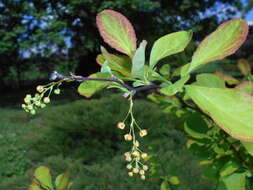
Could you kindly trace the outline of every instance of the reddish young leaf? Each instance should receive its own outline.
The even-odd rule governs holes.
[[[121,13],[111,10],[104,10],[97,15],[96,20],[96,21],[100,34],[106,43],[107,43],[112,47],[119,51],[128,55],[132,57],[136,49],[136,37],[134,29],[132,25],[125,16],[124,17]]]

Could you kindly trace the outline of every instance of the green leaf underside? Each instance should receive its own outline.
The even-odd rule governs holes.
[[[66,172],[57,176],[55,181],[56,189],[57,190],[66,190],[68,189],[69,181],[69,176],[68,172]]]
[[[250,155],[253,156],[253,143],[251,142],[249,142],[241,141],[242,144]]]
[[[246,188],[246,174],[244,173],[234,173],[234,174],[227,176],[221,178],[218,186],[217,190],[245,190]]]
[[[145,41],[142,41],[139,47],[136,51],[134,56],[133,57],[133,61],[132,68],[131,72],[133,76],[138,78],[143,79],[144,77],[144,72],[145,56],[145,50],[147,43],[147,41],[143,40]]]
[[[195,84],[199,86],[211,87],[218,88],[225,88],[225,81],[223,80],[219,77],[213,74],[207,73],[203,73],[205,74],[201,74],[197,75],[196,80],[198,81]]]
[[[150,56],[150,67],[152,68],[156,65],[158,61],[170,55],[178,53],[184,50],[187,45],[190,41],[192,37],[192,31],[179,31],[181,32],[176,32],[169,34],[166,35],[160,38],[156,41],[155,42],[152,48]]]
[[[183,88],[185,83],[189,80],[190,76],[188,75],[187,75],[185,76],[179,80],[174,83],[175,84],[170,85],[167,87],[161,88],[160,91],[162,94],[168,95],[166,96],[171,96],[175,94]]]
[[[34,178],[35,182],[39,184],[39,185],[45,189],[50,190],[52,190],[53,189],[52,180],[51,176],[50,171],[47,167],[43,166],[41,166],[37,168],[34,173]]]
[[[239,164],[236,162],[232,160],[229,160],[220,170],[220,175],[221,177],[226,176],[227,176],[233,173],[240,168]]]
[[[97,15],[96,20],[97,24],[100,34],[106,43],[107,43],[112,47],[119,51],[128,55],[131,56],[133,55],[136,49],[136,37],[135,32],[133,27],[126,17],[121,14],[121,13],[111,10],[104,10]]]
[[[91,81],[85,81],[80,84],[78,88],[78,90],[79,94],[84,96],[88,98],[90,97],[97,92],[102,89],[106,87],[110,82],[104,81],[95,81],[89,80]],[[110,75],[107,73],[103,73],[97,72],[99,73],[95,73],[89,76],[89,78],[110,78]]]
[[[208,137],[207,133],[208,131],[208,127],[206,123],[203,119],[201,115],[202,114],[197,113],[193,113],[187,118],[184,124],[184,128],[185,132],[191,136],[191,137],[199,139],[206,138]]]
[[[38,184],[37,185],[34,181],[29,187],[28,190],[41,190],[41,189]]]
[[[246,38],[248,33],[248,26],[246,22],[244,20],[240,19],[233,19],[231,20],[226,22],[222,24],[212,33],[203,40],[198,47],[193,56],[192,59],[191,63],[189,64],[187,69],[183,71],[183,75],[187,74],[205,64],[212,61],[220,60],[232,54],[242,45]]]
[[[127,77],[130,77],[131,75],[131,60],[126,56],[117,55],[113,54],[109,54],[109,61],[107,56],[107,63],[111,70],[116,71]],[[96,59],[96,60],[99,65],[103,65],[106,60],[104,56],[105,55],[99,54]]]
[[[253,142],[253,119],[252,115],[253,111],[253,99],[248,95],[239,91],[234,89],[223,88],[212,88],[193,85],[188,85],[185,87],[187,93],[195,103],[215,121],[218,125],[220,127],[230,135],[235,138],[240,140],[249,141]]]

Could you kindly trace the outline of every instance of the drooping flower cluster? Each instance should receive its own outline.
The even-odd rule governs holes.
[[[130,170],[128,173],[129,176],[133,176],[135,174],[140,174],[141,179],[145,181],[145,173],[148,169],[148,166],[143,163],[148,159],[148,154],[144,152],[140,149],[140,144],[138,140],[137,141],[138,136],[141,138],[147,135],[148,133],[146,129],[141,129],[141,128],[137,123],[133,115],[133,104],[132,97],[129,98],[130,104],[130,105],[128,113],[125,119],[117,124],[117,128],[124,130],[126,127],[125,122],[130,116],[130,119],[129,132],[124,135],[124,139],[127,141],[131,141],[132,142],[132,146],[131,151],[127,152],[124,154],[126,162],[130,162],[126,166],[128,170]],[[139,131],[138,135],[136,135],[136,127]]]
[[[41,85],[40,85],[36,87],[37,92],[33,97],[31,94],[27,94],[25,98],[24,99],[24,104],[22,104],[22,108],[27,112],[28,112],[33,115],[36,114],[37,109],[46,107],[46,105],[50,103],[50,96],[52,92],[55,94],[60,94],[61,91],[60,91],[59,87],[61,83],[57,83],[53,82],[43,86]],[[55,89],[53,88],[56,86],[57,86]]]

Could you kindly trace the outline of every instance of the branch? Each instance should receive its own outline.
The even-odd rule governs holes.
[[[146,86],[136,87],[136,88],[129,85],[119,80],[114,77],[110,78],[95,78],[89,77],[77,76],[72,74],[68,76],[60,74],[57,72],[55,71],[51,74],[50,79],[51,80],[62,80],[69,79],[76,82],[94,81],[100,81],[115,82],[124,87],[130,91],[134,94],[137,92],[144,90],[152,89],[156,89],[161,87],[160,86],[155,84],[145,85]]]

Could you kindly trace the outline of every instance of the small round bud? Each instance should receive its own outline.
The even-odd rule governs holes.
[[[143,159],[146,159],[148,155],[147,153],[142,153],[141,156]]]
[[[145,173],[145,171],[144,170],[140,170],[139,173],[140,175],[144,175]]]
[[[33,116],[34,114],[35,116],[36,112],[35,110],[31,110],[30,112]]]
[[[128,174],[131,178],[133,176],[133,172],[128,172]]]
[[[123,130],[125,128],[125,124],[123,122],[119,122],[117,125],[117,129],[118,128]]]
[[[132,135],[128,134],[126,134],[125,133],[124,138],[126,141],[131,141],[132,139]]]
[[[30,104],[31,98],[26,98],[28,97],[24,98],[24,102],[28,104],[29,102]]]
[[[39,106],[42,108],[46,107],[46,104],[43,103]]]
[[[33,106],[32,105],[28,105],[27,108],[28,110],[32,110],[33,108]]]
[[[36,101],[35,104],[36,106],[40,107],[41,106],[41,102],[40,101]]]
[[[25,106],[27,105],[23,104],[20,106],[24,109],[27,107]]]
[[[25,98],[30,99],[31,99],[32,96],[29,94],[27,94]]]
[[[129,156],[125,157],[125,159],[127,162],[131,162],[132,160],[133,159]]]
[[[140,157],[140,152],[136,150],[135,149],[132,153],[132,155],[136,157]]]
[[[139,173],[139,169],[137,168],[133,168],[133,173],[137,173],[135,174]]]
[[[134,142],[134,146],[139,147],[139,142],[137,140]]]
[[[143,170],[146,171],[148,170],[148,166],[147,165],[143,165]]]
[[[40,85],[39,84],[36,88],[36,90],[40,93],[42,93],[44,91],[44,87]]]
[[[60,90],[60,89],[56,89],[55,88],[54,93],[58,95],[58,93],[59,95],[61,91]]]
[[[126,157],[131,156],[129,152],[125,152],[124,154]]]
[[[132,165],[130,164],[129,163],[126,167],[128,168],[126,169],[130,169],[128,170],[132,169]]]
[[[140,137],[143,137],[147,135],[147,130],[143,129],[142,131],[141,129],[139,133]]]
[[[50,103],[50,98],[49,97],[45,97],[43,100],[45,104],[46,102],[46,104]]]
[[[145,175],[141,175],[141,179],[144,180],[145,180]]]

